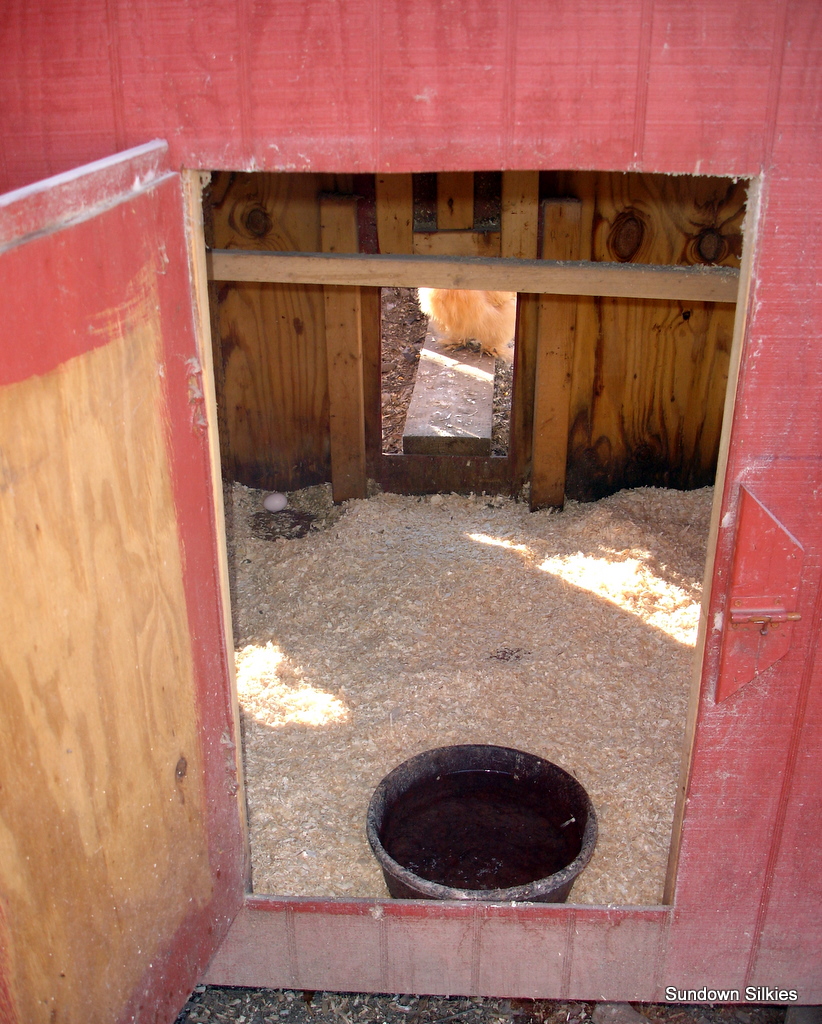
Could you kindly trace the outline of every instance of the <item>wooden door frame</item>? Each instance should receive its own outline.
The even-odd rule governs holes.
[[[751,178],[749,182],[745,222],[743,226],[743,246],[733,335],[715,483],[715,488],[708,540],[698,632],[692,664],[692,675],[681,766],[663,900],[667,904],[674,904],[683,827],[686,809],[700,700],[703,688],[709,684],[705,659],[709,610],[717,583],[715,575],[717,543],[721,518],[730,503],[728,469],[731,438],[738,394],[739,376],[747,335],[762,186],[761,178]]]
[[[749,187],[743,262],[739,273],[735,322],[705,574],[703,605],[696,651],[664,901],[662,906],[505,905],[381,899],[322,899],[246,894],[245,904],[202,980],[207,984],[382,992],[416,992],[559,999],[661,1000],[666,986],[665,964],[678,917],[676,880],[700,698],[713,681],[705,676],[706,613],[711,601],[718,530],[731,484],[726,475],[741,361],[747,334],[747,318],[758,218],[760,181],[752,177]],[[319,258],[313,255],[214,253],[196,262],[196,295],[207,296],[207,278],[241,275],[247,280],[309,280],[357,285],[365,283],[379,261],[402,281],[423,274],[425,284],[442,285],[465,271],[464,260],[438,260],[432,276],[432,263],[389,257]],[[214,443],[214,478],[219,474],[219,449]],[[201,308],[200,324],[208,331],[209,319]],[[516,268],[506,266],[516,291]],[[547,279],[566,271],[547,267]],[[204,242],[198,235],[194,243],[205,254]],[[580,267],[579,279],[594,271]],[[568,287],[560,275],[557,292]],[[539,274],[545,266],[526,271]],[[206,337],[202,350],[211,351]],[[220,570],[227,580],[227,565]]]

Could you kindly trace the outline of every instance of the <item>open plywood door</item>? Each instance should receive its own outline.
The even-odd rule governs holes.
[[[219,584],[209,446],[180,175],[165,171],[166,144],[155,143],[0,198],[0,267],[5,303],[0,363],[0,610],[4,638],[0,654],[0,1015],[3,1022],[173,1020],[242,903],[245,869],[229,671]]]

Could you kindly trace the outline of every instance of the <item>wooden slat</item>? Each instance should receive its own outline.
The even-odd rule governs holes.
[[[520,292],[517,297],[513,382],[511,400],[508,458],[512,493],[518,494],[529,478],[533,429],[533,398],[535,379],[538,320],[538,295]]]
[[[533,259],[537,258],[538,231],[539,172],[508,171],[502,174],[501,216],[501,229],[503,237],[501,255],[510,258]]]
[[[379,480],[384,490],[400,494],[460,493],[464,494],[486,490],[490,493],[506,494],[510,492],[508,460],[500,457],[481,457],[449,455],[382,454]]]
[[[541,296],[539,303],[539,332],[534,393],[533,438],[530,504],[532,510],[548,506],[562,508],[564,501],[574,337],[576,322],[576,299],[571,296]],[[542,256],[558,259],[576,260],[579,255],[581,213],[582,204],[576,199],[546,200],[542,205],[543,234],[542,239]]]
[[[212,499],[216,526],[214,570],[220,593],[225,597],[217,608],[222,627],[222,637],[232,637],[232,620],[230,600],[230,582],[221,459],[215,369],[212,353],[211,319],[216,310],[210,306],[210,295],[206,269],[203,206],[204,177],[198,171],[184,171],[183,178],[187,222],[190,241],[189,251],[196,334],[199,341],[203,414],[208,427],[204,441],[208,446],[212,471],[206,482]],[[224,712],[232,724],[232,736],[240,738],[240,717],[234,658],[229,656],[225,660],[225,689],[228,699]],[[245,813],[239,813],[244,864],[243,883],[250,887],[251,869]],[[238,790],[238,807],[245,808],[245,798],[241,751],[239,743],[234,750]],[[202,715],[200,729],[216,728]],[[209,678],[209,691],[213,696],[215,686]],[[202,574],[197,572],[198,588],[202,585]],[[191,489],[191,484],[186,481],[185,488],[187,495]],[[213,716],[217,711],[216,707],[210,712]],[[220,835],[216,841],[224,841]]]
[[[474,218],[474,174],[469,172],[439,172],[437,176],[437,230],[469,230],[473,228]]]
[[[499,232],[449,231],[439,231],[435,232],[413,232],[413,254],[421,256],[482,257],[498,257],[500,253],[501,236]]]
[[[458,993],[531,998],[598,1000],[604,991],[616,993],[613,998],[654,1001],[664,983],[658,968],[671,915],[670,909],[582,907],[569,904],[513,904],[375,899],[319,900],[251,896],[233,924],[229,936],[212,961],[203,980],[212,985],[308,989],[327,987],[334,991]]]
[[[328,375],[331,466],[333,499],[338,502],[351,498],[366,496],[366,472],[361,311],[360,291],[358,286],[324,287],[326,342]],[[325,195],[320,198],[321,220],[321,241],[324,251],[332,253],[357,251],[357,198]]]
[[[528,478],[530,470],[533,426],[533,397],[537,340],[537,300],[536,295],[520,291],[517,300],[513,385],[511,399],[508,460],[511,493],[519,493]],[[535,218],[538,205],[539,175],[507,171],[502,178],[501,213],[501,257],[508,260],[538,259],[537,230],[526,228],[527,210],[531,209],[531,219]]]
[[[383,254],[411,254],[413,250],[413,180],[410,174],[377,175],[375,180],[376,196],[376,216],[379,251]]]
[[[736,301],[739,271],[729,267],[677,266],[505,259],[456,259],[445,257],[358,255],[340,253],[239,252],[214,249],[209,256],[211,280],[321,284],[328,285],[462,288],[519,291],[535,293],[689,300],[732,303]]]

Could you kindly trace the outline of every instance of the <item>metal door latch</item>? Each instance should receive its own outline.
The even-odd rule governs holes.
[[[801,621],[800,613],[786,611],[780,599],[764,599],[756,600],[734,599],[730,613],[731,626],[735,627],[751,625],[760,627],[759,631],[762,636],[766,636],[770,628],[778,628],[781,623]]]

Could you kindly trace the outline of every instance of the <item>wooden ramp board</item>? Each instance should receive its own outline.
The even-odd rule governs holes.
[[[495,360],[492,356],[467,349],[451,349],[444,346],[436,330],[429,328],[418,366],[416,382],[406,418],[403,439],[403,454],[488,456],[491,452]]]

